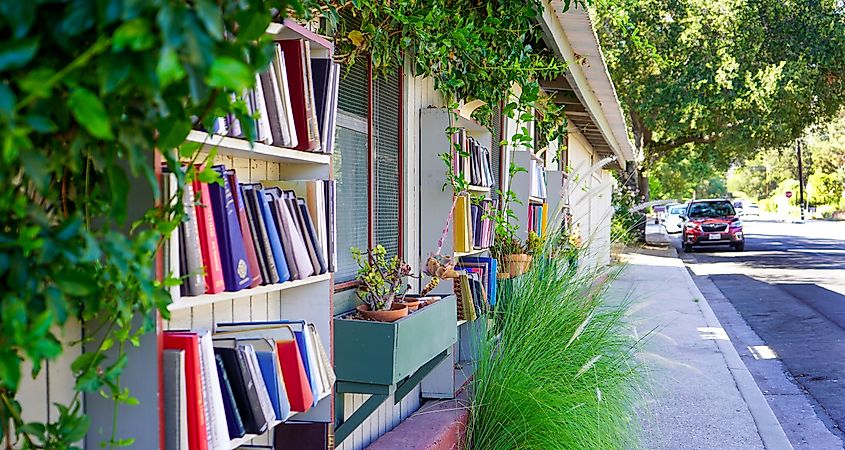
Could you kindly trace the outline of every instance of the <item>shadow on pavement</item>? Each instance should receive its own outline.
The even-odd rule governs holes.
[[[772,269],[845,269],[845,256],[841,240],[818,238],[805,238],[793,236],[777,235],[766,235],[764,239],[756,240],[754,234],[748,234],[744,252],[738,252],[729,247],[695,247],[693,255],[704,260],[698,262],[716,263],[721,262],[739,263],[753,268]]]

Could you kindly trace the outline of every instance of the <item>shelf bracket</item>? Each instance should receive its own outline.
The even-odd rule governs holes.
[[[411,375],[395,385],[383,385],[362,383],[340,382],[336,383],[336,398],[335,403],[336,427],[334,431],[335,445],[338,446],[359,426],[388,399],[389,395],[394,394],[394,404],[397,404],[417,386],[425,376],[429,374],[436,366],[448,356],[451,350],[446,349],[418,369]],[[371,395],[347,420],[343,420],[344,405],[343,398],[344,393],[358,393]]]

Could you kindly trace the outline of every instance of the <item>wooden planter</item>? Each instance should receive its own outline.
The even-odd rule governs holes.
[[[505,255],[504,260],[510,277],[515,277],[523,274],[529,269],[532,258],[531,255],[525,254],[513,254],[509,255]]]
[[[338,318],[334,318],[334,351],[335,369],[338,381],[379,385],[393,385],[411,375],[427,363],[451,347],[457,340],[455,321],[456,304],[454,296],[449,296],[438,301],[394,322],[378,322]]]

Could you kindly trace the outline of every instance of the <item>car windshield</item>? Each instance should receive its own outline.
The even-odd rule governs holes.
[[[674,206],[669,208],[669,214],[676,215],[682,215],[686,208],[686,206],[682,205],[678,205],[680,206]]]
[[[735,215],[735,211],[732,205],[726,201],[720,201],[718,202],[700,202],[691,204],[689,212],[689,216],[692,218],[721,217]]]

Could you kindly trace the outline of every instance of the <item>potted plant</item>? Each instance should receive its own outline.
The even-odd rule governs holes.
[[[395,303],[396,296],[403,297],[408,288],[405,278],[410,275],[410,266],[396,256],[387,259],[385,247],[378,245],[365,253],[355,247],[350,250],[359,267],[357,277],[359,284],[355,292],[362,304],[357,306],[357,311],[367,319],[385,322],[392,322],[408,315],[408,306],[400,301]]]

